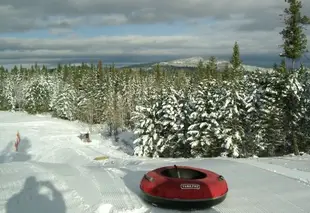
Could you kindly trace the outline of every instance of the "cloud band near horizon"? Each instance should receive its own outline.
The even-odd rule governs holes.
[[[0,64],[4,65],[11,64],[55,63],[67,60],[94,60],[98,58],[118,61],[123,58],[129,60],[136,57],[142,60],[147,60],[165,57],[171,58],[197,56],[221,56],[231,54],[234,42],[238,41],[242,55],[278,55],[281,51],[278,47],[282,42],[279,32],[283,26],[279,16],[286,5],[284,1],[277,1],[263,0],[259,1],[249,0],[245,1],[237,0],[233,1],[223,0],[219,1],[203,0],[174,0],[166,1],[134,0],[130,1],[122,0],[52,0],[48,1],[40,0],[1,0],[0,5]],[[304,2],[303,11],[310,12],[310,3]],[[307,30],[307,34],[310,41],[310,34]]]

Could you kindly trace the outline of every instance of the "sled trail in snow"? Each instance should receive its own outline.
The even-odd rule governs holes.
[[[129,156],[115,148],[111,141],[102,139],[99,135],[93,135],[91,144],[84,144],[77,137],[83,129],[78,123],[70,122],[44,116],[32,116],[21,113],[0,112],[0,213],[22,212],[27,213],[38,212],[41,207],[44,213],[49,213],[48,208],[53,209],[53,212],[66,213],[175,213],[180,211],[157,208],[145,203],[139,196],[139,183],[142,177],[147,171],[163,166],[176,164],[193,166],[213,170],[225,177],[228,183],[229,189],[228,196],[223,203],[208,210],[197,211],[195,212],[214,213],[304,213],[310,212],[310,183],[310,157],[292,157],[236,160],[220,158],[210,159],[146,159]],[[18,130],[21,136],[21,145],[19,153],[13,152],[13,144]],[[92,160],[99,155],[106,155],[110,158],[101,162]],[[53,195],[58,199],[52,202]]]

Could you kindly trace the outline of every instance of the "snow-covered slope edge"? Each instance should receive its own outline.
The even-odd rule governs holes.
[[[306,157],[291,157],[289,158],[265,158],[261,159],[257,158],[243,159],[227,159],[229,160],[233,160],[233,161],[242,163],[250,165],[278,174],[291,178],[304,183],[310,186],[310,160]],[[298,165],[303,165],[303,167],[302,168],[298,168]],[[297,167],[291,168],[292,164]]]
[[[202,60],[203,64],[207,64],[209,62],[209,58],[197,57],[192,57],[188,58],[185,58],[168,61],[159,62],[155,63],[151,63],[132,65],[128,67],[135,68],[139,68],[150,69],[158,64],[161,66],[168,66],[178,68],[193,68],[197,67],[198,63]],[[265,68],[243,64],[243,67],[248,71],[254,71],[258,69],[268,71],[273,70],[270,68]],[[225,68],[225,66],[229,64],[229,62],[224,60],[217,60],[217,65],[219,70],[221,70]]]

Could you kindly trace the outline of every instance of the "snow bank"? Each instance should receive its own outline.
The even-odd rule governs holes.
[[[297,168],[291,169],[292,168],[287,168],[284,166],[282,166],[286,164],[285,163],[284,159],[281,159],[281,161],[283,165],[279,165],[271,163],[266,163],[260,162],[261,158],[259,159],[237,159],[236,161],[254,166],[262,169],[276,173],[290,178],[295,179],[308,185],[310,185],[310,172],[301,171],[296,169]],[[269,160],[269,161],[273,160],[272,158],[268,158],[265,160]],[[310,167],[310,162],[308,159],[307,163]],[[301,161],[303,160],[298,160]]]

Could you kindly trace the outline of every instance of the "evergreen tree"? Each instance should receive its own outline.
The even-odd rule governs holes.
[[[164,139],[164,143],[162,143],[156,147],[159,151],[160,157],[191,157],[190,146],[187,141],[188,135],[188,129],[191,124],[190,117],[192,111],[192,107],[190,103],[190,98],[188,93],[181,90],[177,91],[171,88],[165,93],[164,103],[163,101],[163,107],[160,111],[163,115],[159,121],[163,127],[165,134]]]
[[[301,112],[302,116],[299,122],[298,126],[300,127],[300,131],[298,131],[296,136],[297,140],[299,143],[299,148],[303,151],[310,153],[310,133],[309,129],[310,123],[310,78],[310,72],[305,70],[303,67],[300,73],[300,81],[303,86],[304,90],[304,92],[302,93],[300,102],[302,106],[301,107]]]
[[[283,124],[284,116],[282,106],[282,77],[281,73],[260,73],[258,85],[260,89],[258,92],[260,97],[259,102],[258,114],[259,124],[256,128],[259,134],[259,138],[256,138],[256,143],[259,148],[258,152],[260,156],[273,156],[282,154],[285,152],[284,149],[286,142],[286,135],[282,133],[285,132]]]
[[[221,92],[221,99],[220,101],[221,105],[219,118],[220,118],[221,127],[224,140],[222,146],[226,150],[222,154],[235,157],[239,157],[243,155],[244,150],[239,149],[243,147],[244,131],[242,123],[242,116],[244,113],[244,101],[245,97],[241,87],[238,82],[223,82]]]
[[[8,83],[8,74],[4,69],[3,67],[0,67],[0,110],[8,110],[10,109],[10,105],[9,100],[7,96],[7,93],[6,86]]]
[[[217,59],[213,56],[212,55],[209,59],[209,60],[206,66],[206,73],[207,71],[206,75],[210,78],[211,77],[217,77],[217,72],[218,74],[217,69],[218,71],[217,63]]]
[[[58,117],[63,119],[74,120],[76,115],[76,93],[72,85],[66,84],[65,84],[58,94],[54,104],[53,107],[53,112],[54,116]]]
[[[232,66],[232,68],[234,71],[241,67],[242,62],[240,58],[240,55],[239,46],[237,42],[236,41],[233,47],[233,52],[230,62]]]
[[[150,106],[137,106],[132,119],[135,124],[135,134],[137,135],[137,139],[133,142],[135,146],[134,154],[138,156],[153,157],[159,157],[160,155],[159,151],[156,146],[160,146],[166,141],[164,140],[166,133],[164,127],[160,121],[159,121],[163,116],[162,112],[163,104],[162,96],[156,95],[149,98],[154,100],[148,102],[155,103]]]
[[[222,74],[222,78],[224,81],[228,81],[232,80],[233,75],[231,71],[231,67],[230,69],[228,62],[227,65],[226,63]]]
[[[262,78],[265,74],[258,70],[253,72],[247,72],[243,79],[242,79],[244,87],[244,108],[241,119],[244,131],[244,136],[241,148],[244,156],[246,157],[255,155],[259,155],[260,150],[264,149],[262,141],[262,132],[261,125],[262,127],[261,119],[262,99],[264,96],[264,89],[262,89],[265,84],[261,82]]]
[[[241,62],[240,55],[239,46],[237,42],[236,41],[233,47],[233,53],[231,58],[230,63],[232,67],[232,71],[231,69],[232,74],[231,75],[232,79],[238,78],[238,79],[242,78],[243,74],[243,71],[241,66],[242,64],[242,60]]]
[[[284,9],[284,13],[283,15],[285,27],[280,33],[284,42],[281,46],[283,49],[283,55],[288,58],[292,60],[292,69],[294,69],[296,60],[301,58],[306,51],[307,45],[307,37],[303,31],[305,25],[310,25],[310,18],[301,14],[302,5],[301,1],[297,0],[285,0],[289,5],[289,7]]]
[[[294,73],[287,73],[283,74],[281,85],[283,87],[280,94],[281,94],[282,108],[284,115],[283,122],[286,138],[288,143],[286,147],[285,146],[286,152],[294,152],[295,155],[299,155],[300,150],[298,145],[297,136],[300,131],[298,124],[303,116],[301,113],[302,111],[302,105],[301,98],[303,93],[304,87],[300,82],[299,72]]]
[[[219,117],[219,99],[220,97],[218,93],[220,86],[218,82],[214,80],[210,81],[204,81],[200,83],[195,91],[194,91],[192,103],[193,107],[193,111],[190,116],[191,124],[188,129],[188,141],[191,147],[191,154],[196,157],[202,157],[219,156],[223,149],[221,146],[221,141],[222,137]]]
[[[149,107],[138,107],[134,118],[136,121],[136,133],[138,137],[134,143],[137,145],[135,153],[140,156],[163,157],[191,157],[191,150],[187,138],[188,129],[191,124],[190,119],[190,115],[192,111],[192,108],[190,104],[188,93],[183,91],[184,90],[177,91],[173,89],[163,90],[161,94],[153,97],[155,103]]]
[[[45,82],[40,82],[39,80],[35,80],[26,90],[26,94],[25,101],[26,99],[25,106],[25,110],[29,113],[33,114],[47,112],[49,111],[50,94],[49,93],[47,86]]]

